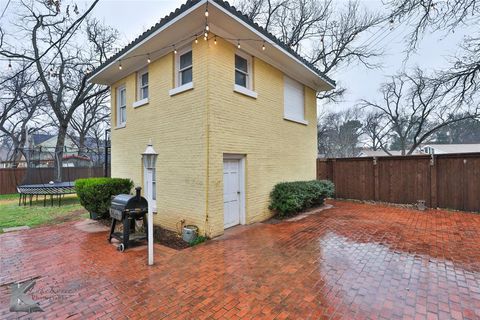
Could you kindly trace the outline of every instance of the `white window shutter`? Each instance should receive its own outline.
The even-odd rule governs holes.
[[[284,75],[284,114],[285,118],[293,120],[298,120],[305,121],[304,98],[304,89],[303,85],[296,81]]]

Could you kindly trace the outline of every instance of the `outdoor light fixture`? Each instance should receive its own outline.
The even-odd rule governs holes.
[[[120,59],[119,63],[119,67],[118,65],[119,70],[122,70],[123,69],[122,64]]]
[[[146,169],[154,169],[156,165],[156,161],[158,156],[158,153],[156,153],[153,147],[151,142],[149,142],[146,149],[142,155],[143,159],[143,163]]]
[[[147,57],[147,62],[148,64],[152,62],[151,61],[149,54]]]
[[[174,44],[174,54],[177,54],[178,53]]]
[[[241,48],[240,41],[238,41],[237,46],[238,50],[239,49]]]
[[[148,265],[154,265],[153,238],[153,210],[152,206],[153,198],[152,192],[150,187],[148,187],[147,193],[148,209],[148,213],[147,217],[148,221],[147,225],[148,231],[147,230],[148,238]],[[144,167],[146,171],[147,177],[147,185],[151,184],[153,180],[153,170],[155,170],[158,153],[154,150],[151,139],[142,155]]]
[[[196,35],[195,39],[195,43],[198,44],[198,37]]]
[[[205,29],[207,32],[210,31],[210,29],[208,24],[207,23]]]
[[[214,39],[214,43],[216,46],[217,42],[217,39],[215,35]]]
[[[262,46],[262,50],[265,51],[266,50],[265,41],[264,41]]]

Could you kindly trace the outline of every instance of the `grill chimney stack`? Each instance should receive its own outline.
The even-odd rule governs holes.
[[[140,201],[141,197],[141,192],[142,188],[141,187],[137,187],[135,188],[136,192],[136,200],[139,201]]]

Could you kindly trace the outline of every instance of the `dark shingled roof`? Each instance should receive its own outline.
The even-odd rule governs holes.
[[[305,59],[272,34],[267,31],[226,1],[220,0],[209,0],[210,2],[214,2],[245,22],[259,32],[281,47],[299,60],[305,65],[321,77],[323,78],[333,86],[335,86],[335,81],[331,79],[312,64]],[[121,56],[146,38],[183,13],[201,1],[202,0],[188,0],[187,2],[165,17],[152,27],[146,31],[117,53],[111,57],[101,65],[94,69],[90,77],[93,76],[106,66],[115,61]]]

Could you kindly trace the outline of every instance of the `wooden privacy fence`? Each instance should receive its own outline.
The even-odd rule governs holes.
[[[335,159],[317,159],[317,179],[327,179],[334,182],[336,190],[336,197],[349,199],[383,201],[384,202],[404,204],[413,204],[420,200],[425,200],[428,207],[437,208],[445,208],[468,211],[480,211],[480,153],[465,154],[425,155],[403,157],[399,156],[389,157],[375,157]]]
[[[27,175],[27,168],[8,168],[4,169],[0,169],[0,194],[11,194],[17,192],[16,187],[19,184],[25,183],[30,184],[36,184],[47,183],[50,181],[54,180],[54,168],[32,168],[28,174],[28,179],[26,179]],[[104,167],[66,167],[62,169],[63,181],[73,181],[80,178],[97,177],[104,177]]]

